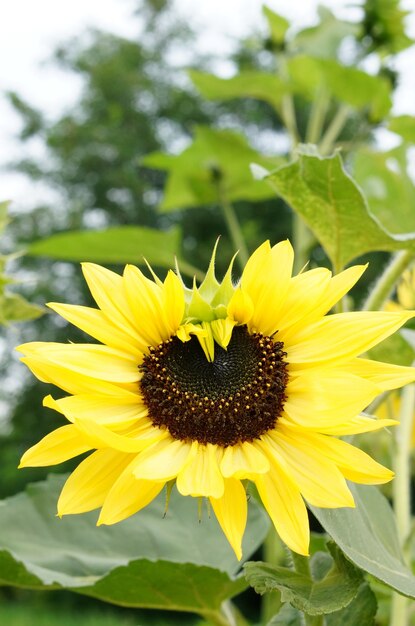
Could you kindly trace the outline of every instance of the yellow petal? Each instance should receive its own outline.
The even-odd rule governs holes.
[[[287,296],[281,307],[278,318],[278,329],[279,333],[278,338],[282,340],[291,332],[292,327],[296,328],[300,324],[309,323],[316,309],[316,306],[320,301],[327,290],[331,277],[331,272],[325,268],[317,268],[312,270],[302,273],[294,277],[290,282]],[[320,316],[314,319],[319,319]]]
[[[25,452],[22,457],[18,468],[27,467],[46,466],[58,464],[85,452],[90,450],[92,446],[87,443],[85,439],[73,425],[67,425],[58,428],[47,435],[40,441]]]
[[[130,383],[138,381],[141,376],[136,359],[130,355],[106,346],[91,344],[63,344],[51,342],[32,342],[17,347],[26,357],[24,361],[30,366],[31,359],[42,360],[46,366],[52,369],[56,366],[60,366],[82,376],[87,376],[114,383]]]
[[[211,504],[220,525],[223,531],[234,551],[239,561],[242,557],[242,540],[246,525],[247,517],[247,499],[245,490],[240,481],[232,478],[224,480],[224,492],[222,498],[210,498]]]
[[[47,396],[43,402],[44,406],[51,408],[65,415],[69,421],[73,422],[75,419],[82,420],[86,419],[105,426],[115,429],[125,428],[138,422],[148,415],[148,410],[137,395],[127,392],[123,396],[121,389],[119,395],[115,397],[97,394],[80,394],[55,400],[51,396]]]
[[[218,345],[225,349],[226,349],[231,339],[233,329],[236,324],[236,322],[228,318],[224,319],[219,319],[215,320],[210,323],[214,339]]]
[[[318,448],[323,455],[337,465],[344,476],[348,479],[358,483],[369,484],[381,484],[390,481],[394,475],[392,471],[373,460],[369,455],[344,441],[330,437],[313,433],[310,439],[309,445]]]
[[[135,391],[138,383],[120,385],[114,384],[91,377],[78,374],[63,366],[52,365],[43,358],[30,356],[21,358],[21,361],[26,364],[35,376],[43,382],[51,383],[69,393],[77,394],[100,393],[108,397],[117,394],[120,389],[125,389],[131,386]]]
[[[140,479],[152,481],[161,481],[165,482],[175,478],[182,468],[186,461],[191,451],[191,444],[173,439],[169,437],[151,446],[141,453],[137,459],[137,463],[133,472],[135,477]]]
[[[92,295],[100,309],[105,313],[110,320],[125,332],[136,337],[136,329],[132,315],[126,296],[122,277],[115,273],[105,268],[93,263],[83,263],[82,268],[84,276]]]
[[[254,312],[248,324],[249,328],[253,332],[257,331],[267,335],[272,335],[278,328],[278,315],[286,296],[290,282],[294,255],[291,243],[287,240],[279,243],[272,248],[263,245],[256,251],[248,261],[241,278],[241,287],[250,297],[254,306]]]
[[[153,427],[150,421],[146,428],[141,429],[142,431],[139,436],[132,437],[115,433],[106,427],[86,419],[75,419],[74,424],[84,439],[90,443],[91,447],[98,448],[110,448],[127,453],[136,453],[141,451],[148,447],[153,443],[165,437],[165,433],[161,430]]]
[[[325,434],[339,436],[343,436],[368,432],[379,430],[385,427],[394,426],[398,424],[397,420],[390,419],[377,419],[367,416],[358,416],[349,419],[342,423],[328,423],[325,425],[317,423],[312,427],[307,427],[306,432],[315,431]],[[282,415],[278,420],[278,425],[286,425],[289,427],[294,427],[298,429],[303,428],[291,420],[286,415]]]
[[[58,515],[74,514],[86,512],[101,507],[110,489],[120,474],[131,461],[134,456],[107,449],[103,449],[95,452],[83,461],[68,478],[63,488],[58,501]]]
[[[389,390],[401,387],[415,381],[415,368],[396,365],[367,359],[357,358],[342,365],[341,369],[371,381],[383,390]]]
[[[269,463],[266,457],[257,446],[248,442],[227,447],[224,452],[220,467],[222,475],[227,478],[232,477],[237,479],[248,478],[252,479],[257,474],[262,474],[268,472],[270,468]]]
[[[341,424],[361,412],[379,394],[381,390],[371,382],[362,378],[333,369],[313,369],[311,370],[302,370],[300,375],[291,379],[288,383],[286,393],[287,399],[284,405],[284,411],[291,421],[305,428],[313,428]]]
[[[270,472],[256,477],[255,482],[262,501],[279,535],[289,548],[300,554],[309,555],[309,525],[307,512],[304,502],[296,485],[276,461],[272,458],[272,467]]]
[[[196,497],[201,496],[217,498],[223,497],[224,489],[224,480],[219,470],[218,459],[218,447],[212,444],[202,445],[197,442],[192,442],[192,450],[186,462],[178,474],[177,479],[177,489],[183,495],[190,495]]]
[[[147,279],[141,271],[136,267],[128,264],[125,268],[123,277],[127,298],[135,323],[141,334],[149,346],[155,346],[167,340],[171,334],[170,329],[166,325],[163,314],[163,292],[161,288],[151,280]]]
[[[169,336],[174,335],[179,327],[183,318],[185,307],[184,289],[180,280],[174,272],[169,271],[164,282],[162,289],[162,293],[161,312],[165,321],[166,331]]]
[[[302,437],[297,429],[290,429],[296,436],[290,437],[286,435],[290,433],[288,428],[281,426],[271,434],[263,436],[264,446],[267,446],[268,450],[291,477],[303,496],[310,504],[320,507],[354,507],[353,497],[341,472],[331,460],[326,458],[311,436]]]
[[[410,312],[395,313],[379,312],[354,312],[330,315],[300,331],[286,343],[284,349],[287,353],[287,359],[295,368],[337,363],[341,360],[349,360],[368,350],[400,328],[403,324],[415,315]]]
[[[238,287],[232,296],[227,308],[227,312],[230,319],[242,324],[248,324],[249,320],[251,319],[254,312],[254,306],[252,301],[248,294],[243,291],[241,287]]]
[[[132,355],[139,361],[142,357],[142,352],[146,347],[138,338],[119,329],[102,311],[88,307],[56,303],[49,303],[46,305],[65,319],[102,343],[115,348]]]
[[[135,467],[136,460],[134,459],[121,474],[115,482],[106,497],[98,520],[97,525],[105,524],[110,525],[121,521],[137,512],[149,504],[160,492],[164,486],[164,482],[154,482],[137,479],[133,474],[133,470]]]

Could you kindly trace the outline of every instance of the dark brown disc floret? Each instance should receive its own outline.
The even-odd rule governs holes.
[[[285,393],[288,376],[283,343],[258,333],[250,334],[245,326],[234,327],[231,340],[226,350],[216,344],[213,363],[208,361],[196,337],[185,343],[174,337],[154,348],[144,358],[142,366],[141,392],[149,413],[149,417],[155,426],[167,428],[174,439],[189,441],[195,440],[203,444],[211,443],[224,447],[255,439],[274,427],[281,413],[286,398]]]

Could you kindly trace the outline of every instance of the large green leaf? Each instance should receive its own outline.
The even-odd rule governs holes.
[[[368,252],[378,250],[390,251],[404,249],[415,250],[415,233],[399,234],[390,234],[371,213],[362,192],[344,168],[339,154],[326,158],[322,158],[310,152],[307,146],[299,148],[298,159],[270,174],[267,178],[281,197],[303,218],[325,249],[335,268],[339,269],[357,257]]]
[[[318,90],[323,86],[339,101],[357,109],[368,108],[372,118],[377,121],[383,119],[388,113],[392,105],[391,94],[391,86],[388,80],[383,77],[374,76],[352,66],[345,66],[333,59],[325,59],[302,55],[297,55],[288,61],[288,68],[293,85],[293,89],[307,98],[313,100]]]
[[[387,500],[376,487],[349,484],[354,497],[356,508],[323,509],[311,506],[311,510],[328,533],[353,563],[402,594],[415,598],[415,577],[404,563],[397,537],[397,532],[394,516]]]
[[[110,263],[132,263],[143,264],[145,259],[154,266],[167,267],[173,267],[175,256],[179,256],[181,236],[179,228],[175,228],[166,232],[139,226],[124,226],[108,228],[102,231],[74,231],[55,234],[48,238],[37,241],[30,245],[28,252],[32,255],[45,256],[70,261],[86,261]]]
[[[265,101],[278,111],[282,99],[287,90],[287,86],[278,75],[257,71],[243,71],[231,78],[227,79],[223,79],[214,75],[195,70],[191,70],[189,73],[191,79],[197,88],[204,97],[210,100],[231,100],[237,98],[251,98]]]
[[[390,233],[400,233],[415,232],[415,186],[408,173],[407,150],[403,145],[392,150],[385,152],[372,151],[368,148],[360,150],[356,153],[353,163],[353,175],[356,181],[363,191],[367,200],[371,212]]]
[[[244,200],[259,201],[271,197],[270,188],[262,181],[254,180],[250,171],[250,164],[254,161],[265,166],[278,163],[278,159],[264,157],[248,145],[244,137],[232,131],[211,129],[203,126],[196,127],[194,142],[179,155],[173,156],[154,152],[143,159],[143,164],[149,167],[167,170],[169,174],[161,207],[165,211],[191,207],[220,202],[221,195],[228,201]]]
[[[30,485],[26,492],[2,501],[0,508],[0,584],[38,589],[63,587],[113,603],[128,606],[190,611],[206,614],[219,608],[222,601],[238,593],[247,586],[242,576],[237,575],[240,566],[216,521],[205,512],[199,524],[197,499],[182,497],[173,491],[166,518],[163,514],[165,503],[163,495],[136,515],[114,526],[95,527],[97,513],[65,517],[60,521],[56,516],[56,501],[65,477],[52,475],[44,482]],[[244,558],[248,557],[261,544],[268,530],[268,519],[260,508],[251,501],[247,533],[244,539]]]
[[[251,562],[244,564],[245,574],[249,582],[257,592],[262,594],[278,589],[281,593],[281,600],[290,602],[296,609],[311,615],[320,615],[334,612],[348,605],[356,595],[362,581],[362,573],[348,561],[335,544],[330,544],[329,548],[332,556],[331,566],[324,577],[319,580],[314,580],[310,577],[280,566],[259,562]]]

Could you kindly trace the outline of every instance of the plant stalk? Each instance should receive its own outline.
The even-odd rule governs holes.
[[[396,283],[403,271],[407,268],[414,258],[414,253],[410,251],[400,251],[393,256],[390,262],[387,266],[369,294],[363,306],[363,310],[380,310],[390,295]]]
[[[275,527],[272,525],[265,539],[263,546],[263,560],[269,564],[280,565],[285,562],[285,549],[275,530]],[[276,590],[271,593],[267,593],[263,595],[261,603],[261,624],[267,624],[275,614],[277,614],[281,606],[281,596],[280,591]]]
[[[342,104],[339,108],[325,132],[319,144],[319,151],[322,156],[328,156],[332,151],[335,143],[340,133],[344,127],[352,109],[347,105]]]
[[[249,258],[249,254],[243,233],[233,206],[228,200],[220,182],[218,183],[218,199],[224,215],[228,231],[232,241],[235,251],[239,251],[237,258],[237,260],[242,272]]]
[[[407,542],[411,529],[411,500],[410,487],[411,475],[410,468],[411,440],[415,402],[415,384],[410,384],[403,390],[401,398],[400,422],[397,427],[396,434],[395,471],[396,475],[392,484],[394,508],[396,517],[398,536],[405,560],[409,566],[410,557]],[[408,598],[394,592],[392,597],[391,626],[407,626],[409,603]]]
[[[318,89],[310,111],[310,114],[307,126],[306,135],[306,143],[317,144],[321,137],[324,123],[330,102],[330,98],[328,93],[324,86],[320,85]]]

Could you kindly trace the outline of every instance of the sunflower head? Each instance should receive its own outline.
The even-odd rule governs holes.
[[[139,269],[128,264],[122,276],[88,262],[82,269],[98,308],[51,303],[49,307],[99,342],[82,344],[30,343],[19,347],[24,361],[40,380],[54,384],[68,394],[62,398],[45,397],[44,404],[62,413],[66,423],[24,453],[20,466],[55,464],[85,452],[92,452],[68,478],[58,502],[59,516],[101,508],[98,523],[113,524],[139,511],[173,480],[182,495],[208,498],[219,522],[238,558],[242,555],[242,541],[247,515],[246,480],[254,481],[260,497],[282,539],[296,552],[308,554],[309,532],[305,501],[320,507],[355,506],[346,479],[367,484],[389,481],[393,473],[338,436],[375,430],[396,422],[388,418],[373,420],[361,412],[383,390],[399,387],[415,379],[412,369],[367,360],[360,355],[402,326],[413,314],[405,311],[327,314],[358,280],[365,268],[356,265],[333,277],[328,269],[318,268],[292,275],[293,249],[287,240],[272,247],[267,241],[252,254],[238,282],[232,282],[233,260],[220,283],[214,273],[216,246],[204,281],[187,289],[178,273],[169,272],[164,280],[147,278]]]

